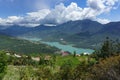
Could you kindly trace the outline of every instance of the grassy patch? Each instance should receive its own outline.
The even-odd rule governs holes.
[[[9,67],[8,65],[7,72],[7,73],[3,79],[4,80],[19,80],[19,71],[18,67],[17,67],[10,65]]]

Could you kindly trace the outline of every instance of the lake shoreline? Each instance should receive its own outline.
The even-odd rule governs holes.
[[[45,44],[56,47],[59,49],[61,49],[63,51],[69,51],[71,53],[77,52],[75,53],[79,54],[86,53],[91,54],[95,51],[92,49],[81,48],[75,47],[71,45],[68,45],[67,43],[67,45],[59,43],[60,42],[51,42],[43,41],[42,39],[38,38],[23,38],[23,37],[21,38],[29,41],[40,42],[44,44]]]

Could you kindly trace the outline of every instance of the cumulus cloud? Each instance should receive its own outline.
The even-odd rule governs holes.
[[[10,25],[11,26],[12,25],[16,25],[14,24],[22,26],[26,26],[29,27],[27,26],[32,27],[40,25],[40,20],[46,18],[44,17],[50,13],[50,10],[46,9],[41,9],[43,10],[40,10],[36,12],[31,12],[26,14],[26,16],[9,16],[5,19],[0,18],[0,25],[9,26]]]
[[[4,19],[0,18],[0,25],[6,25],[7,26],[12,25],[16,23],[18,23],[23,20],[23,18],[19,16],[8,16],[8,18]]]
[[[93,9],[101,12],[101,13],[105,12],[109,12],[112,8],[113,9],[114,6],[117,1],[118,3],[118,0],[88,0],[87,3],[88,6]]]
[[[54,9],[43,9],[39,10],[36,12],[30,12],[25,15],[27,16],[9,16],[8,18],[4,19],[0,18],[0,22],[1,26],[2,24],[6,25],[11,24],[17,24],[23,26],[32,26],[32,27],[37,25],[44,24],[60,24],[71,20],[73,21],[78,20],[89,19],[97,21],[103,24],[107,23],[110,21],[106,19],[101,19],[96,16],[98,16],[105,13],[109,12],[113,9],[114,9],[116,2],[118,2],[118,0],[87,0],[87,7],[83,8],[79,7],[77,4],[77,3],[72,2],[70,5],[66,6],[62,3],[61,2],[58,6],[57,4]],[[39,1],[43,1],[45,0],[41,0]],[[60,1],[62,0],[57,0]]]
[[[109,1],[111,0],[96,0],[98,1],[94,0],[88,0],[87,2],[87,6],[89,7],[83,8],[79,7],[76,3],[73,2],[68,6],[67,7],[62,4],[62,3],[56,6],[55,9],[51,10],[51,12],[44,18],[43,22],[46,23],[44,22],[56,24],[58,23],[59,24],[66,22],[70,20],[74,21],[77,20],[89,19],[97,21],[103,24],[107,23],[110,21],[106,19],[100,19],[96,17],[104,13],[106,13],[112,10],[115,4],[115,2],[119,1],[117,0],[112,1],[114,0]]]
[[[36,12],[33,12],[27,13],[27,16],[25,18],[26,21],[31,22],[38,22],[46,17],[51,11],[48,9],[43,9]]]
[[[49,23],[58,24],[63,23],[70,20],[75,20],[80,18],[80,14],[79,14],[82,10],[82,8],[78,7],[76,3],[71,3],[69,6],[65,7],[63,3],[60,4],[55,7],[55,9],[51,10],[51,12],[45,17],[43,21],[44,23],[48,22]]]

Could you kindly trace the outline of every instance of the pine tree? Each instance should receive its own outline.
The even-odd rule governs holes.
[[[115,49],[114,42],[113,41],[108,38],[110,37],[106,37],[106,39],[103,44],[100,50],[98,51],[96,51],[94,52],[96,56],[98,59],[101,58],[106,58],[111,56],[114,55],[115,50],[114,47]]]
[[[101,53],[100,57],[104,58],[109,57],[110,51],[110,42],[108,37],[107,36],[105,43],[104,41],[103,45],[101,49]]]

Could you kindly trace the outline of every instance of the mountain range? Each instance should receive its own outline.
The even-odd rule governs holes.
[[[92,49],[100,46],[103,41],[104,41],[106,37],[109,37],[114,40],[120,38],[120,22],[111,22],[107,24],[102,24],[95,21],[89,20],[85,19],[87,20],[85,20],[69,21],[65,23],[55,26],[48,26],[42,25],[34,27],[27,27],[15,25],[9,27],[5,29],[0,29],[0,33],[5,34],[11,36],[23,38],[25,37],[26,38],[39,38],[43,40],[44,41],[60,42],[62,44],[71,44],[76,47],[88,48],[92,48]]]

